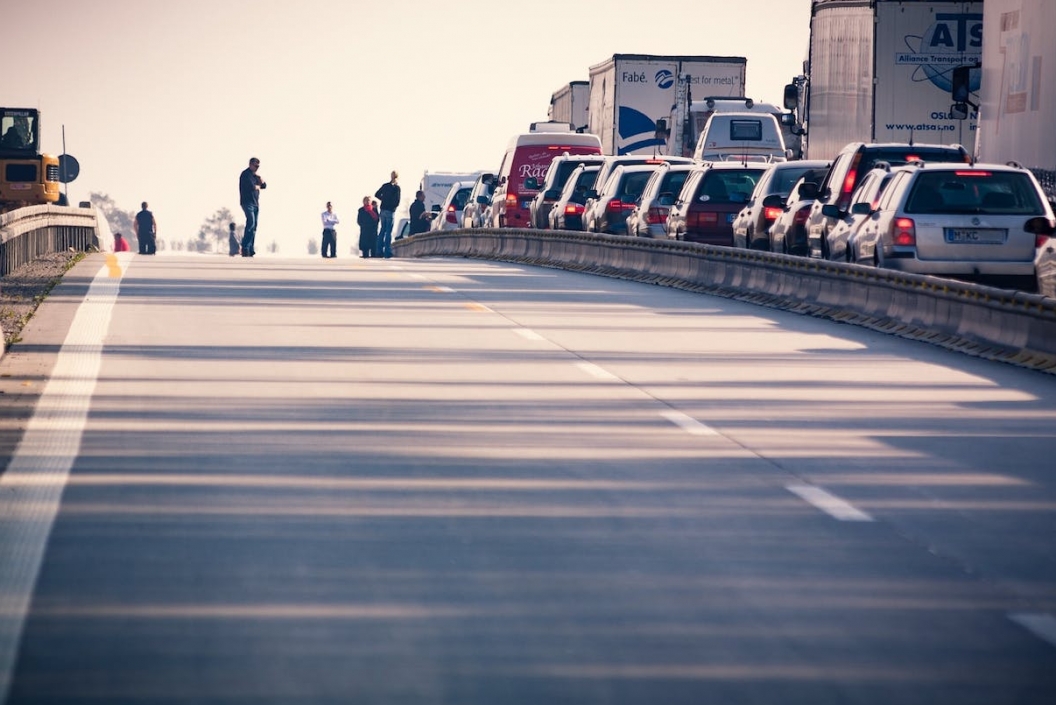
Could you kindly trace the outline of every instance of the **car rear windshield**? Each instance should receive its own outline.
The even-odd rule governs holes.
[[[455,206],[456,210],[462,211],[472,191],[472,187],[466,187],[464,188],[460,188],[455,194],[452,202]]]
[[[962,172],[948,171],[925,172],[918,174],[907,201],[906,212],[918,214],[937,213],[954,213],[1000,215],[1038,215],[1044,212],[1037,190],[1028,175],[1020,172],[993,172],[982,170],[966,170]]]
[[[818,169],[807,166],[800,167],[792,167],[776,170],[769,184],[769,194],[777,194],[787,197],[791,192],[792,187],[800,177],[809,172],[815,173]],[[818,180],[824,177],[825,170],[821,170]]]
[[[679,194],[689,174],[689,171],[668,171],[664,176],[659,188],[658,194],[668,194],[675,196]]]
[[[582,163],[577,161],[567,160],[558,163],[554,180],[551,189],[562,190],[567,181],[570,176]]]
[[[637,200],[641,195],[652,173],[645,171],[627,173],[624,175],[618,188],[617,197],[624,202]]]
[[[901,166],[913,161],[918,161],[943,163],[966,162],[965,155],[961,149],[952,147],[948,148],[937,147],[919,148],[908,145],[903,147],[863,148],[861,159],[857,166],[857,174],[856,183],[879,162],[885,162],[893,166]]]
[[[705,173],[698,188],[696,196],[697,201],[707,196],[706,202],[710,204],[735,204],[747,202],[757,182],[764,171],[763,169],[725,170],[713,169]]]

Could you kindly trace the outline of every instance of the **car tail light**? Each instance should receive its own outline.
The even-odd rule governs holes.
[[[986,171],[955,171],[955,175],[959,177],[991,177],[993,172]]]
[[[718,222],[718,213],[707,211],[702,212],[690,212],[687,216],[687,226],[695,228],[712,228],[717,226]]]
[[[518,206],[518,197],[516,193],[507,193],[505,201],[507,209],[516,209]]]
[[[783,209],[775,207],[766,207],[764,210],[763,216],[765,220],[772,223],[774,221],[783,213]]]
[[[793,216],[793,224],[796,226],[805,226],[810,214],[811,206],[812,205],[808,204],[801,207]]]
[[[648,210],[646,218],[648,224],[653,225],[662,225],[666,223],[670,209],[666,207],[653,207]]]
[[[564,213],[567,215],[581,215],[584,210],[584,205],[574,203],[570,203],[565,206]]]
[[[446,220],[448,223],[455,224],[457,223],[456,218],[456,211],[455,206],[452,204],[448,206],[446,216]]]
[[[914,220],[907,218],[896,218],[893,222],[891,228],[891,236],[893,244],[897,246],[916,246],[915,225]]]
[[[606,209],[611,212],[617,212],[622,211],[623,207],[623,203],[619,200],[613,198],[607,205]]]
[[[840,210],[844,211],[848,210],[852,193],[856,184],[857,174],[857,169],[862,155],[858,151],[852,159],[849,170],[845,178],[837,201],[837,205]]]

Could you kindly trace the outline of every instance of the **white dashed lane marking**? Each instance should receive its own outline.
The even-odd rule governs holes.
[[[874,521],[873,517],[855,507],[846,501],[819,487],[805,484],[793,484],[785,487],[791,492],[825,513],[840,521],[863,522],[870,522]]]
[[[575,362],[577,368],[590,375],[600,380],[609,381],[618,381],[617,377],[609,372],[598,366],[588,362],[581,361],[576,363]]]
[[[1044,613],[1009,613],[1009,619],[1023,627],[1039,638],[1047,642],[1051,645],[1056,646],[1056,617],[1050,614]]]
[[[671,410],[665,410],[660,415],[664,418],[692,435],[701,436],[708,436],[717,435],[717,432],[712,428],[683,413]]]

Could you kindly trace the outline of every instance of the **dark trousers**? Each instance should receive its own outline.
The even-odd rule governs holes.
[[[141,236],[138,236],[139,250],[139,254],[155,254],[156,250],[156,236],[152,234],[145,234]]]
[[[332,258],[336,257],[336,230],[327,228],[323,230],[322,239],[322,257],[327,258]]]
[[[241,244],[242,256],[253,256],[255,253],[255,235],[258,222],[259,206],[250,204],[243,204],[242,207],[246,217],[246,223]]]

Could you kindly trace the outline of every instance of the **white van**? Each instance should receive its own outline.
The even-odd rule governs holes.
[[[786,161],[788,156],[780,125],[775,115],[759,112],[715,112],[708,120],[698,140],[693,157],[696,162],[713,161],[736,161],[769,162]]]
[[[533,123],[531,132],[513,136],[509,142],[497,174],[498,182],[493,198],[489,226],[494,227],[530,228],[530,204],[537,194],[554,157],[565,154],[574,155],[601,155],[601,141],[597,135],[573,132],[568,124],[557,123]]]

